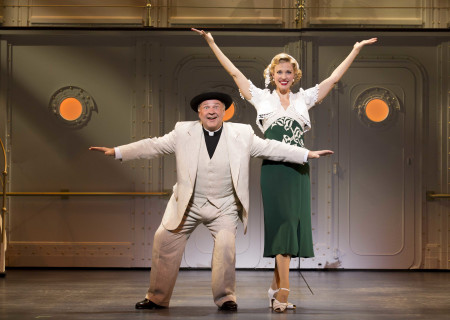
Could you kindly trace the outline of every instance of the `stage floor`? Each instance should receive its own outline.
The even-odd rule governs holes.
[[[106,319],[111,320],[142,319],[312,319],[343,319],[347,320],[382,319],[450,319],[450,272],[402,271],[314,271],[291,272],[291,287],[290,302],[297,304],[297,309],[283,314],[273,313],[268,307],[267,291],[273,273],[269,271],[237,271],[237,294],[238,312],[220,312],[213,302],[210,285],[211,271],[182,270],[179,275],[169,309],[159,310],[135,310],[134,306],[136,302],[142,300],[147,290],[149,275],[149,270],[109,269],[76,269],[8,269],[5,278],[0,278],[0,319],[59,319]]]

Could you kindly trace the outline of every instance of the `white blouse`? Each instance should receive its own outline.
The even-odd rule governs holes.
[[[248,101],[256,108],[257,114],[256,123],[263,133],[278,119],[282,117],[288,117],[297,121],[301,126],[304,132],[310,130],[311,126],[308,110],[316,104],[318,98],[319,88],[318,84],[315,86],[306,90],[301,89],[296,93],[290,92],[289,100],[291,105],[285,110],[281,104],[280,98],[274,89],[271,93],[269,89],[262,89],[255,87],[249,79],[250,91],[252,98]]]

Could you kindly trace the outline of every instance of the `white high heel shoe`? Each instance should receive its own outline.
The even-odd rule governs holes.
[[[273,308],[273,303],[275,299],[274,295],[281,289],[274,290],[270,287],[268,291],[269,305],[270,308]],[[293,304],[289,302],[287,302],[287,309],[296,309],[296,305]],[[285,290],[284,288],[283,290]]]
[[[284,312],[288,307],[289,302],[283,303],[281,302],[276,299],[274,299],[273,302],[273,307],[272,305],[273,311],[280,313]],[[279,288],[278,291],[281,290],[290,291],[289,289],[283,288]]]

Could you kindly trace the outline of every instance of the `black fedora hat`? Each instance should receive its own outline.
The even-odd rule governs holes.
[[[227,94],[219,92],[206,92],[198,95],[193,98],[190,102],[191,108],[196,112],[198,111],[198,107],[203,101],[210,100],[218,100],[225,104],[225,110],[229,108],[233,102],[231,97]]]

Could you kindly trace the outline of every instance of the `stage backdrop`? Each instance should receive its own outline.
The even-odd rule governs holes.
[[[204,90],[222,90],[234,96],[236,112],[231,121],[251,124],[257,134],[262,136],[255,124],[256,112],[250,104],[240,98],[233,81],[217,62],[202,38],[190,31],[85,30],[13,30],[2,37],[0,49],[2,96],[0,100],[2,136],[8,148],[9,192],[51,192],[55,191],[94,192],[171,192],[176,177],[175,156],[125,163],[88,151],[89,146],[115,146],[150,137],[160,136],[172,130],[177,121],[197,119],[187,103],[193,96]],[[447,268],[447,249],[448,202],[426,201],[426,190],[443,191],[447,154],[447,135],[448,76],[448,39],[438,33],[433,37],[405,33],[401,35],[379,31],[379,43],[364,50],[341,81],[324,101],[311,110],[312,130],[306,134],[306,146],[311,149],[329,148],[335,151],[334,156],[311,161],[312,215],[315,258],[293,260],[290,267],[369,269]],[[161,220],[169,196],[62,196],[9,196],[7,266],[80,267],[150,267],[153,236]],[[236,65],[259,87],[263,86],[262,71],[276,53],[286,51],[298,59],[304,74],[299,86],[309,88],[327,77],[346,56],[356,41],[373,36],[373,32],[239,32],[221,31],[214,34],[216,41]],[[260,160],[254,159],[251,171],[251,207],[248,233],[244,236],[240,225],[237,242],[237,268],[272,268],[274,259],[263,259],[263,209],[259,185]],[[209,268],[213,239],[202,225],[194,233],[188,243],[182,265],[191,268]],[[82,122],[60,119],[54,104],[61,95],[74,93],[88,107]],[[381,100],[374,108],[379,111],[372,119],[370,100]]]

